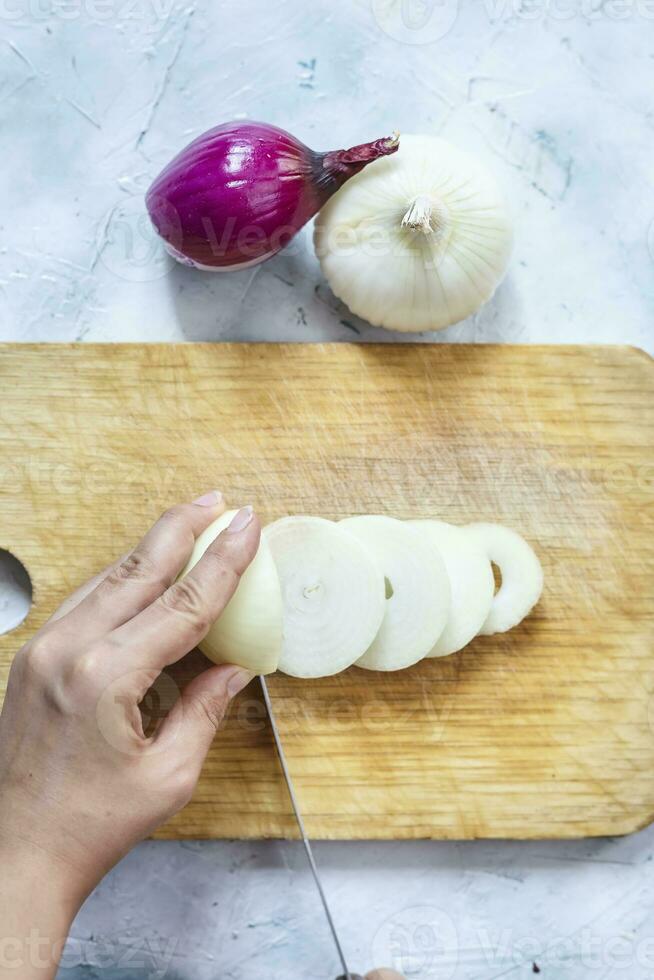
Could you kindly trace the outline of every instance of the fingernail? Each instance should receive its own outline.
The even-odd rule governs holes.
[[[232,519],[227,529],[231,533],[236,533],[245,529],[250,523],[253,517],[253,510],[252,506],[248,505],[239,510]]]
[[[215,506],[221,502],[222,502],[223,496],[221,492],[217,490],[211,490],[193,501],[195,505],[208,507]]]
[[[229,678],[227,682],[227,691],[230,698],[232,698],[236,695],[256,676],[255,673],[244,668],[237,668]]]

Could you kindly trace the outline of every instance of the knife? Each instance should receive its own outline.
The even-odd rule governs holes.
[[[270,722],[278,756],[297,824],[311,870],[343,971],[343,975],[336,980],[363,980],[360,976],[349,971],[340,940],[334,922],[314,857],[310,841],[306,833],[304,823],[290,775],[278,728],[276,723],[271,701],[265,677],[261,675],[260,679],[264,701]]]

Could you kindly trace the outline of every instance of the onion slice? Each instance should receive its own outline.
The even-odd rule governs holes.
[[[241,577],[236,592],[219,618],[199,645],[202,652],[215,663],[232,663],[262,675],[276,671],[281,650],[283,614],[280,583],[269,547],[262,537],[256,556]],[[190,559],[179,578],[188,574],[220,532],[228,526],[236,511],[232,510],[223,514],[206,529],[197,539]]]
[[[446,625],[450,606],[450,584],[445,566],[437,551],[413,528],[391,517],[371,515],[348,518],[340,522],[339,526],[355,537],[372,552],[385,577],[387,598],[384,618],[378,633],[364,655],[357,661],[357,665],[366,669],[389,671],[411,666],[430,653]]]
[[[372,642],[382,622],[385,607],[383,575],[365,546],[333,522],[317,517],[300,516],[283,518],[266,527],[262,534],[271,551],[281,584],[283,600],[283,645],[278,669],[294,677],[311,678],[332,675],[344,670],[360,658]]]
[[[497,565],[501,573],[501,584],[493,599],[488,615],[479,632],[483,635],[490,635],[508,630],[519,623],[531,610],[539,600],[543,587],[543,571],[538,558],[529,544],[514,530],[497,524],[487,523],[472,523],[463,529],[474,543],[483,550],[489,561]]]
[[[439,553],[445,565],[451,586],[451,605],[446,627],[427,657],[447,656],[463,648],[479,633],[489,613],[494,593],[494,580],[491,565],[483,549],[472,540],[465,530],[445,522],[434,520],[419,520],[409,522]]]

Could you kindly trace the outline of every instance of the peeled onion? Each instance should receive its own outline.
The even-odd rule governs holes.
[[[451,586],[451,604],[447,623],[438,640],[427,656],[438,657],[449,655],[463,648],[479,633],[489,613],[494,593],[494,580],[491,565],[483,549],[473,541],[464,529],[437,520],[421,520],[409,522],[439,553],[445,565]]]
[[[335,674],[348,667],[362,656],[375,638],[384,616],[385,606],[383,575],[367,548],[356,538],[331,521],[316,517],[284,517],[263,530],[263,538],[270,548],[281,584],[283,603],[283,642],[279,665],[281,671],[294,677],[311,678]]]
[[[363,656],[357,660],[357,666],[373,670],[395,670],[410,666],[426,656],[434,646],[446,625],[450,604],[450,586],[444,563],[433,547],[413,528],[387,516],[357,516],[340,521],[339,526],[359,540],[373,555],[384,575],[386,584],[385,612],[379,631]]]
[[[215,663],[231,663],[248,669],[258,674],[266,674],[277,670],[282,644],[282,598],[278,574],[268,545],[262,537],[257,554],[242,576],[236,591],[222,614],[199,645],[202,652]],[[179,577],[184,578],[199,560],[218,534],[228,526],[237,511],[232,510],[223,514],[208,527],[197,539],[190,559]]]
[[[503,196],[493,177],[476,157],[431,135],[402,135],[398,153],[373,162],[350,180],[323,206],[316,220],[314,238],[316,251],[324,274],[333,292],[356,314],[374,325],[405,332],[441,329],[472,314],[493,295],[507,268],[512,246],[512,224]]]
[[[487,523],[472,523],[463,528],[474,543],[483,550],[489,561],[497,565],[501,573],[501,584],[492,601],[489,613],[479,632],[485,636],[508,630],[519,623],[531,610],[540,598],[543,587],[543,571],[538,558],[529,544],[515,531],[502,525]]]
[[[398,521],[383,515],[350,517],[337,523],[316,517],[286,517],[264,528],[259,548],[227,607],[199,646],[214,663],[232,663],[264,675],[278,669],[294,677],[309,678],[333,675],[354,664],[367,669],[389,671],[408,667],[425,657],[441,657],[458,651],[476,635],[503,632],[518,624],[539,600],[543,586],[543,570],[532,548],[517,532],[500,525],[479,522],[459,528],[438,520]],[[236,510],[222,515],[199,536],[180,578],[188,574],[220,532],[228,526]],[[503,580],[496,594],[491,562],[498,566]]]

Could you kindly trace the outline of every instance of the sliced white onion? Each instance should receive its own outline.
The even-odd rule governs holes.
[[[501,584],[492,601],[489,613],[480,630],[480,634],[489,635],[507,631],[520,622],[531,610],[539,600],[543,587],[543,571],[538,558],[529,544],[514,530],[500,525],[489,523],[468,524],[464,529],[474,543],[484,551],[489,561],[497,565],[501,573]]]
[[[266,527],[262,535],[271,550],[281,584],[284,608],[283,643],[278,669],[291,676],[307,678],[331,675],[344,670],[361,657],[373,640],[383,619],[385,607],[383,574],[366,548],[361,542],[333,522],[317,517],[300,516],[283,518]]]
[[[445,564],[451,587],[451,604],[449,616],[444,630],[428,656],[439,657],[451,654],[463,648],[479,633],[489,613],[494,593],[494,579],[490,562],[483,551],[463,529],[444,522],[433,520],[408,521],[440,554]]]
[[[283,606],[279,579],[269,547],[262,537],[256,556],[244,573],[234,595],[221,615],[199,646],[203,653],[215,663],[232,663],[260,674],[276,671],[282,645]],[[236,511],[232,510],[220,516],[197,538],[190,560],[180,576],[184,577],[194,566],[220,532],[227,527]]]
[[[426,656],[435,645],[446,624],[450,605],[450,586],[444,563],[433,547],[413,528],[402,522],[386,516],[357,516],[340,521],[339,526],[358,539],[371,551],[382,570],[386,581],[386,598],[385,614],[378,633],[365,653],[357,662],[357,666],[373,670],[395,670],[410,666]]]

